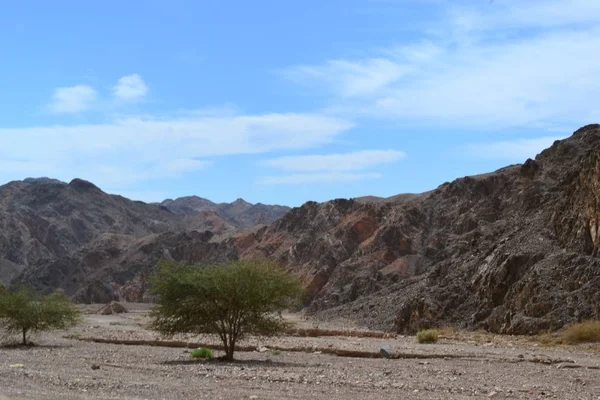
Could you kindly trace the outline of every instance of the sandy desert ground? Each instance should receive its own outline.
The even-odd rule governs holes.
[[[86,340],[101,339],[108,341],[141,341],[174,340],[192,346],[196,343],[217,344],[209,338],[188,336],[165,339],[143,328],[147,322],[146,308],[129,305],[131,313],[103,316],[86,313],[83,325],[68,332],[58,332],[32,337],[37,346],[27,348],[6,346],[0,348],[0,399],[328,399],[470,399],[481,398],[504,399],[600,399],[600,352],[596,346],[545,347],[528,339],[488,335],[480,333],[451,333],[435,344],[418,344],[414,337],[397,336],[384,338],[358,337],[351,324],[343,321],[325,324],[290,315],[299,328],[335,329],[352,332],[354,336],[282,337],[267,339],[251,338],[241,344],[247,351],[238,351],[235,362],[191,360],[188,348],[100,343]],[[376,355],[382,347],[392,347],[398,359],[362,358]],[[354,357],[331,355],[335,352],[345,355],[359,355]]]

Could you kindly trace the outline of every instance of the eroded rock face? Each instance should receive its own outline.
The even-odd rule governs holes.
[[[488,174],[462,178],[442,185],[432,192],[384,199],[337,200],[321,204],[309,203],[292,211],[255,237],[253,243],[242,248],[239,254],[243,257],[259,254],[276,259],[301,276],[312,297],[308,308],[325,316],[346,316],[377,328],[407,332],[438,325],[460,325],[471,328],[479,327],[502,333],[532,333],[559,328],[572,321],[599,316],[600,276],[599,262],[596,257],[600,243],[600,126],[591,125],[578,130],[571,138],[556,143],[533,160]]]

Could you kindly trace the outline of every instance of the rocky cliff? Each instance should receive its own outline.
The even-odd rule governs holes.
[[[378,328],[409,332],[428,326],[449,324],[483,328],[502,333],[531,333],[555,329],[576,320],[600,316],[600,262],[596,257],[600,240],[599,224],[600,194],[600,125],[590,125],[579,130],[570,138],[556,143],[532,160],[483,175],[463,178],[442,185],[433,191],[417,195],[402,195],[387,199],[336,200],[322,204],[309,203],[292,211],[269,227],[237,240],[236,247],[241,257],[263,255],[274,258],[301,275],[312,296],[309,308],[325,316],[344,315]]]
[[[597,258],[600,236],[600,125],[588,125],[523,164],[510,166],[488,174],[458,179],[427,193],[401,195],[386,199],[368,197],[351,200],[339,199],[324,203],[310,202],[292,210],[271,224],[257,230],[218,240],[210,233],[191,233],[176,217],[182,216],[158,209],[150,221],[145,219],[135,228],[148,234],[120,239],[123,232],[115,229],[84,243],[75,252],[53,264],[57,271],[47,268],[40,273],[15,259],[14,249],[23,247],[30,229],[15,230],[1,242],[5,274],[16,274],[20,282],[60,286],[82,301],[123,297],[138,301],[147,299],[145,279],[158,258],[171,258],[186,262],[208,262],[245,257],[265,256],[276,260],[301,277],[310,294],[307,309],[322,316],[346,316],[370,327],[408,333],[427,326],[456,325],[505,333],[532,333],[555,329],[573,321],[600,316],[600,262]],[[50,198],[43,191],[27,198],[43,210]],[[38,233],[46,247],[53,248],[52,234]],[[4,212],[3,225],[16,215],[10,210]],[[29,245],[27,255],[35,259],[37,245]],[[36,218],[38,211],[30,211],[18,219]]]

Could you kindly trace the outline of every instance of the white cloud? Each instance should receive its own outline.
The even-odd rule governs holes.
[[[48,106],[49,110],[55,113],[74,113],[84,111],[90,108],[97,99],[97,93],[92,87],[84,85],[77,85],[72,87],[66,87],[56,88],[54,91],[51,102]]]
[[[533,158],[543,150],[549,147],[557,140],[564,139],[560,137],[540,137],[529,139],[519,139],[511,141],[500,141],[496,142],[471,144],[467,145],[463,152],[465,152],[471,156],[477,158],[504,160],[511,161],[522,162],[529,158]]]
[[[450,20],[454,25],[469,31],[493,31],[524,28],[542,29],[575,26],[579,28],[583,25],[600,23],[600,3],[595,0],[569,0],[567,4],[562,0],[530,0],[525,2],[521,0],[504,0],[497,1],[492,5],[482,2],[478,4],[468,3],[452,7],[450,11]]]
[[[330,173],[304,174],[297,174],[281,176],[274,176],[262,178],[258,183],[264,185],[287,184],[320,183],[356,182],[364,180],[381,178],[383,176],[378,173],[352,173],[332,172]]]
[[[362,170],[382,164],[394,162],[399,160],[405,157],[405,153],[394,150],[365,150],[356,152],[341,154],[317,155],[294,156],[282,157],[270,160],[262,161],[262,165],[279,168],[288,171],[301,171],[305,172],[326,171],[353,171]]]
[[[383,164],[395,162],[405,157],[405,153],[394,150],[366,150],[342,154],[315,155],[293,156],[281,157],[261,162],[261,165],[277,168],[285,171],[304,172],[306,173],[264,177],[257,182],[264,185],[335,182],[354,182],[369,179],[373,179],[382,177],[381,173],[356,173],[360,171]]]
[[[113,95],[120,100],[129,101],[137,100],[145,96],[148,92],[148,88],[142,78],[139,74],[133,74],[120,78],[117,84],[113,89]]]
[[[447,8],[447,18],[430,22],[434,33],[414,43],[404,43],[361,59],[326,60],[320,65],[292,67],[283,75],[297,82],[318,82],[317,90],[326,90],[331,96],[328,111],[334,114],[382,118],[426,125],[447,125],[499,129],[515,126],[533,126],[578,125],[600,118],[600,82],[597,78],[600,67],[600,27],[600,2],[593,0],[574,0],[566,3],[556,0],[509,0],[479,3],[463,2],[461,7]]]
[[[167,177],[175,177],[187,172],[208,166],[211,158],[230,155],[265,153],[281,150],[293,150],[313,148],[332,142],[338,135],[352,127],[351,123],[342,119],[309,114],[267,114],[222,117],[126,118],[109,123],[92,125],[56,126],[17,128],[0,128],[0,138],[3,144],[0,148],[0,181],[25,178],[24,174],[32,176],[49,176],[66,181],[76,177],[87,179],[102,187],[113,188],[125,188],[133,183]]]
[[[374,58],[361,61],[334,60],[328,61],[324,66],[299,66],[283,71],[283,75],[290,79],[300,81],[313,83],[325,81],[331,88],[344,97],[351,97],[367,95],[374,93],[400,78],[410,70],[410,66],[403,66],[386,59],[378,58]]]

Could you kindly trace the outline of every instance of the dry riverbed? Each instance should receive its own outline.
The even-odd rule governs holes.
[[[61,332],[33,338],[39,346],[28,348],[0,348],[0,399],[327,399],[468,399],[481,398],[504,399],[600,399],[600,352],[591,346],[548,348],[524,339],[479,334],[449,333],[436,344],[418,344],[413,337],[361,337],[351,325],[342,321],[324,325],[290,315],[300,330],[347,331],[352,335],[310,337],[286,336],[270,339],[251,338],[240,345],[246,350],[236,353],[237,363],[191,360],[188,348],[98,343],[89,340],[117,341],[121,343],[154,343],[167,340],[173,345],[218,344],[209,338],[189,336],[163,338],[143,328],[147,322],[146,309],[133,305],[130,313],[113,316],[85,315],[85,324],[67,333]],[[398,358],[391,359],[374,358],[382,347],[390,347]]]

